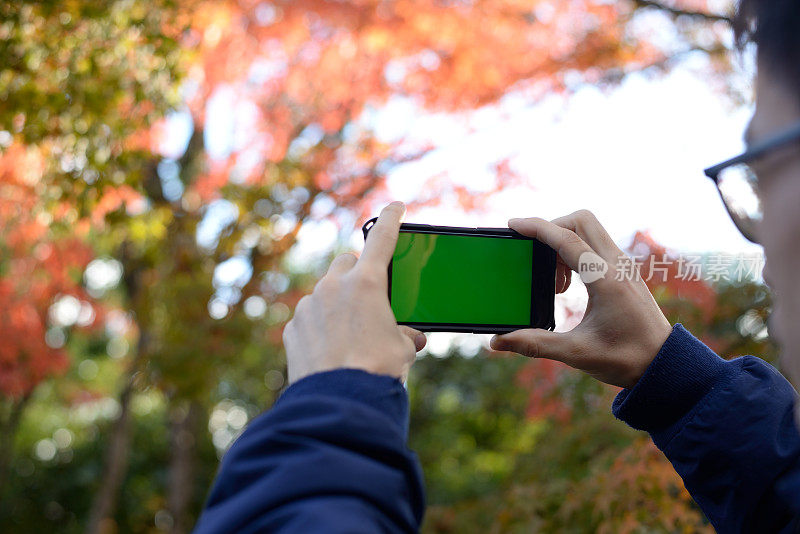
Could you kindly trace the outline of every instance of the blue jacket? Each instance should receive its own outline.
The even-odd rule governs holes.
[[[309,376],[289,387],[271,410],[254,420],[226,455],[204,511],[196,527],[196,533],[259,532],[306,533],[319,532],[417,532],[424,512],[424,492],[421,472],[415,456],[407,449],[408,401],[403,385],[393,378],[344,369]],[[792,532],[800,509],[800,438],[792,415],[797,393],[774,368],[754,356],[724,361],[678,324],[634,389],[620,391],[612,406],[615,415],[633,427],[648,431],[683,479],[688,490],[719,532]]]

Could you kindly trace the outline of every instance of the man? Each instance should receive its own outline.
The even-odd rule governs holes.
[[[312,294],[301,300],[284,334],[290,386],[269,412],[256,419],[227,453],[196,532],[416,532],[425,506],[419,465],[406,445],[408,403],[402,383],[425,339],[421,333],[397,326],[387,301],[387,267],[394,249],[404,207],[396,202],[385,208],[370,234],[360,259],[349,253],[336,258]],[[774,368],[753,356],[723,361],[678,324],[671,327],[641,280],[621,280],[608,276],[588,285],[589,306],[581,324],[567,334],[525,329],[492,339],[492,348],[559,360],[623,389],[614,401],[613,413],[633,427],[646,430],[673,464],[700,507],[720,532],[793,532],[800,521],[800,437],[792,415],[797,393]],[[776,293],[772,329],[781,343],[783,363],[791,376],[800,380],[800,329],[793,324],[800,318],[800,245],[800,28],[800,3],[795,0],[743,0],[736,21],[741,44],[751,39],[758,47],[757,109],[747,134],[750,152],[708,171],[721,188],[726,205],[743,233],[763,243],[768,265],[765,276]],[[590,212],[583,211],[549,222],[535,218],[510,220],[508,226],[555,248],[564,266],[576,270],[580,254],[591,250],[613,265],[622,253]],[[730,175],[744,165],[755,171],[763,213],[746,209],[723,188]],[[569,271],[559,270],[558,287],[563,291],[569,283]]]

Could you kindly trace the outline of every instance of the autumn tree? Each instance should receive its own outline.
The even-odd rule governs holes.
[[[175,43],[157,41],[161,32],[150,14],[149,26],[142,7],[131,11],[132,4],[120,1],[107,9],[77,4],[65,7],[53,4],[7,3],[0,7],[1,27],[0,122],[1,154],[0,237],[0,281],[4,313],[0,319],[5,330],[2,391],[4,412],[8,414],[2,434],[9,444],[13,441],[13,430],[32,391],[42,380],[65,369],[67,365],[59,322],[48,319],[56,296],[84,299],[81,305],[89,317],[95,314],[81,285],[81,273],[93,254],[85,239],[91,218],[102,220],[109,203],[98,202],[110,183],[121,184],[137,170],[136,155],[122,151],[122,141],[165,111],[170,92],[164,71]],[[55,327],[47,340],[44,335],[49,325]],[[6,462],[8,451],[4,448],[0,462]]]
[[[123,271],[120,287],[93,305],[118,309],[126,319],[124,337],[131,342],[116,366],[118,414],[108,428],[103,472],[94,483],[95,498],[88,515],[88,532],[111,530],[131,454],[133,398],[152,387],[165,396],[171,447],[165,498],[170,529],[182,533],[190,528],[198,446],[207,440],[206,421],[222,379],[280,370],[280,328],[299,294],[287,280],[285,258],[306,221],[328,219],[340,224],[349,217],[363,218],[388,195],[384,176],[394,167],[423,156],[431,147],[412,139],[384,143],[363,116],[397,96],[412,99],[422,111],[465,112],[490,105],[511,92],[533,100],[553,92],[566,92],[577,83],[613,84],[631,71],[667,69],[674,58],[693,49],[711,54],[721,72],[727,68],[723,43],[728,31],[725,14],[710,14],[701,0],[667,5],[649,1],[605,3],[533,1],[430,2],[422,1],[155,1],[120,0],[100,5],[85,2],[4,4],[1,8],[0,169],[26,168],[0,173],[3,189],[3,260],[15,270],[0,270],[0,296],[15,310],[35,309],[36,316],[9,315],[4,325],[28,321],[25,337],[39,349],[11,343],[2,354],[11,379],[2,385],[10,425],[22,415],[23,402],[38,382],[67,365],[62,352],[42,344],[52,300],[62,294],[84,299],[78,271],[95,255],[117,261]],[[430,205],[452,197],[468,208],[517,177],[500,161],[494,187],[477,191],[442,177],[432,177],[411,205]],[[651,42],[638,23],[642,11],[658,11],[675,23],[679,45],[666,49]],[[19,288],[21,274],[47,272],[57,282],[38,294]],[[221,116],[231,116],[233,133],[215,130]],[[209,139],[219,139],[224,148],[211,151]],[[25,235],[24,245],[14,245],[15,234]],[[184,123],[183,143],[174,130]],[[47,262],[59,264],[51,274]]]
[[[48,330],[49,324],[60,320],[58,307],[50,308],[54,301],[68,299],[81,311],[80,299],[88,298],[76,274],[82,272],[91,257],[91,249],[77,238],[47,228],[61,223],[66,210],[55,214],[39,209],[34,177],[39,164],[36,154],[28,154],[24,146],[11,146],[0,161],[0,228],[2,234],[0,264],[0,336],[4,341],[0,350],[0,391],[3,395],[0,405],[0,488],[7,489],[6,469],[11,455],[14,433],[33,390],[44,379],[62,372],[69,364],[62,342],[63,332],[57,328]],[[83,310],[87,310],[80,319],[86,327],[94,322],[94,313],[84,299]],[[77,315],[71,322],[78,321]]]

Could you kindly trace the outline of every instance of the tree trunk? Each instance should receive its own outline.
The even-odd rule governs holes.
[[[128,470],[131,433],[130,422],[130,404],[134,386],[135,368],[130,371],[130,375],[119,399],[120,411],[112,427],[110,440],[106,451],[101,483],[94,496],[86,530],[87,534],[102,534],[114,531],[113,519],[116,509],[119,492]]]
[[[101,534],[116,530],[113,518],[116,512],[118,497],[128,469],[131,437],[131,423],[130,404],[134,391],[136,374],[143,360],[147,358],[152,338],[147,324],[138,323],[140,333],[137,349],[128,371],[125,384],[119,396],[120,412],[112,427],[110,439],[105,453],[102,479],[98,489],[94,496],[86,529],[86,534]],[[123,268],[122,284],[126,291],[130,309],[135,317],[143,316],[136,312],[148,304],[144,299],[147,283],[144,277],[151,265],[140,257],[130,241],[126,239],[120,245],[116,257],[121,261]],[[146,167],[142,185],[149,200],[159,203],[165,203],[157,170],[157,158],[153,158]]]
[[[172,521],[171,534],[185,534],[191,530],[191,519],[189,515],[189,509],[193,499],[195,490],[196,455],[197,435],[202,414],[202,407],[195,401],[180,403],[170,413],[171,454],[168,476],[167,505]]]

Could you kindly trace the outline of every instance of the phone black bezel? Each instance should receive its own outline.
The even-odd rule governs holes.
[[[401,322],[397,323],[425,332],[444,332],[500,334],[526,328],[538,328],[553,330],[555,326],[554,309],[555,287],[556,253],[553,249],[536,239],[527,237],[507,228],[478,228],[439,226],[423,224],[403,223],[400,228],[400,232],[413,233],[494,237],[533,241],[533,267],[532,274],[530,324],[524,325],[449,323],[421,323]],[[366,241],[370,229],[378,218],[372,218],[361,227]],[[392,267],[391,261],[388,267],[388,296],[391,301],[391,289]]]

